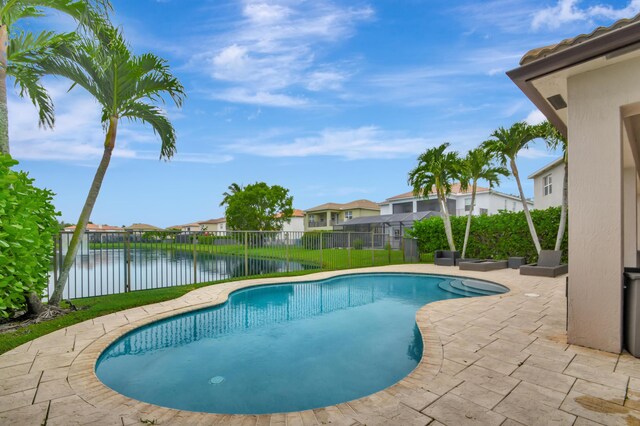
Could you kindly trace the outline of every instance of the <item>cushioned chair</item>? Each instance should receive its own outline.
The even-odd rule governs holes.
[[[453,266],[457,265],[460,258],[460,254],[458,251],[436,250],[434,258],[434,264],[441,266]]]
[[[520,274],[525,275],[549,277],[554,277],[568,273],[568,264],[561,264],[562,253],[561,251],[547,250],[542,250],[539,255],[538,262],[539,263],[524,265],[520,267]]]

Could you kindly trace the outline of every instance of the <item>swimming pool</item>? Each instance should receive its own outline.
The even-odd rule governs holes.
[[[298,411],[326,406],[359,398],[389,387],[410,373],[420,361],[423,351],[421,335],[415,322],[416,311],[429,302],[462,297],[491,295],[507,292],[505,287],[484,281],[433,275],[385,273],[346,275],[320,281],[271,285],[248,288],[232,293],[225,304],[168,318],[132,331],[116,341],[103,352],[96,365],[96,374],[104,384],[128,397],[162,406],[183,410],[230,414],[255,414]]]

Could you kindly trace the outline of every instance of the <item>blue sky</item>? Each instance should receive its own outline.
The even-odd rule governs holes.
[[[520,120],[540,121],[539,112],[505,75],[528,49],[550,44],[640,12],[640,0],[627,1],[525,0],[452,1],[435,0],[113,0],[114,18],[137,53],[151,51],[167,59],[189,93],[183,109],[166,108],[178,131],[178,153],[171,162],[158,161],[159,143],[149,127],[126,123],[121,126],[116,149],[91,221],[119,226],[139,222],[167,226],[222,216],[221,195],[229,184],[262,181],[290,188],[296,208],[304,209],[327,202],[343,202],[363,198],[379,201],[408,190],[406,178],[419,152],[446,141],[462,154],[488,138],[493,130]],[[54,131],[38,129],[34,107],[11,92],[9,96],[11,150],[23,168],[36,178],[38,185],[52,189],[64,221],[76,221],[102,151],[103,134],[98,106],[78,87],[67,94],[68,81],[50,78],[45,82],[56,102],[57,123]],[[557,157],[538,143],[518,158],[521,174],[525,176]],[[54,15],[33,25],[61,30],[74,28],[66,18]],[[517,193],[514,179],[503,180],[500,191]],[[525,182],[526,195],[532,195],[532,181]]]

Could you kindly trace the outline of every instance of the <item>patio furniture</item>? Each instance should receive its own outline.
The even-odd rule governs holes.
[[[520,274],[523,275],[550,277],[554,277],[568,273],[568,264],[561,264],[562,252],[553,250],[542,250],[539,255],[538,262],[539,263],[524,265],[520,267]]]
[[[512,269],[519,269],[521,266],[526,265],[526,258],[524,257],[509,257],[508,260],[508,267]]]
[[[440,250],[436,250],[434,258],[434,264],[441,266],[456,266],[460,258],[460,254],[458,251]]]
[[[459,261],[459,269],[462,270],[479,271],[483,272],[502,269],[506,269],[508,265],[508,261],[504,260],[477,260],[473,261]]]

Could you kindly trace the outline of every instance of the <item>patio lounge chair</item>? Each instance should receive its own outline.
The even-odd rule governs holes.
[[[460,254],[458,251],[438,250],[435,252],[434,263],[435,265],[444,266],[453,266],[457,265],[460,258]]]
[[[568,273],[568,264],[561,264],[562,251],[546,250],[542,250],[539,255],[538,263],[534,264],[524,265],[520,267],[520,274],[525,275],[549,277],[554,277]]]
[[[459,260],[459,269],[462,270],[479,271],[483,272],[502,269],[506,269],[508,265],[508,261],[504,260],[494,260],[489,259],[485,260],[477,260],[471,261]]]

